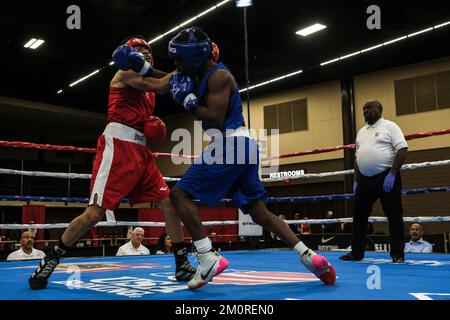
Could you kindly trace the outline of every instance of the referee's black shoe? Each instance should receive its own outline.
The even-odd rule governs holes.
[[[349,253],[340,257],[340,260],[347,261],[359,261],[363,260],[363,256],[358,256],[353,254],[353,253]]]
[[[405,263],[405,259],[404,256],[400,256],[396,257],[393,257],[393,263],[398,264],[400,264]]]

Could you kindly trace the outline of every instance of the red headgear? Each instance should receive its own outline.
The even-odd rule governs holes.
[[[213,61],[216,62],[217,62],[219,58],[219,54],[220,52],[218,47],[216,43],[212,42],[211,43],[212,51]]]
[[[142,46],[148,48],[146,49],[151,50],[149,45],[146,41],[146,40],[139,38],[132,38],[126,41],[126,45],[128,45],[132,47],[138,46]]]

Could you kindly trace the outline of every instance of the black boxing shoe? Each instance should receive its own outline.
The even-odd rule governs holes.
[[[405,258],[403,256],[400,256],[396,257],[391,258],[393,259],[393,263],[396,264],[401,264],[405,263]]]
[[[347,261],[361,261],[363,260],[363,256],[359,256],[355,255],[351,252],[347,254],[340,257],[340,260]]]
[[[192,279],[196,273],[196,269],[189,263],[187,253],[187,249],[184,243],[174,243],[173,246],[176,265],[175,277],[177,281],[188,281]]]
[[[55,245],[51,252],[44,257],[40,262],[38,268],[34,271],[32,275],[29,279],[29,285],[32,290],[41,290],[46,288],[48,283],[49,278],[59,263],[61,257],[66,251]]]
[[[192,267],[192,265],[186,260],[183,264],[179,265],[177,263],[175,277],[177,281],[188,281],[192,279],[195,275],[196,271],[196,268]]]

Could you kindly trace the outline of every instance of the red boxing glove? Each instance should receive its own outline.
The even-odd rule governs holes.
[[[160,141],[164,139],[166,135],[166,127],[164,123],[161,119],[157,117],[152,116],[145,122],[144,126],[144,130],[143,132],[145,136],[146,137],[151,140],[156,141]]]
[[[218,61],[220,52],[218,47],[216,43],[212,42],[211,44],[212,50],[213,61],[216,62]]]

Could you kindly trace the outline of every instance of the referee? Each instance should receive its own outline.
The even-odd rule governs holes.
[[[408,145],[401,130],[397,124],[382,117],[382,104],[378,101],[368,101],[363,108],[364,117],[367,125],[359,130],[356,140],[356,154],[353,192],[355,192],[352,249],[350,253],[339,258],[345,261],[358,261],[364,258],[366,227],[368,222],[368,218],[372,211],[372,207],[376,200],[380,199],[383,210],[389,222],[389,229],[391,249],[390,254],[394,263],[404,263],[404,242],[405,232],[403,220],[403,210],[401,200],[401,193],[402,187],[400,173],[400,169],[406,159]]]

